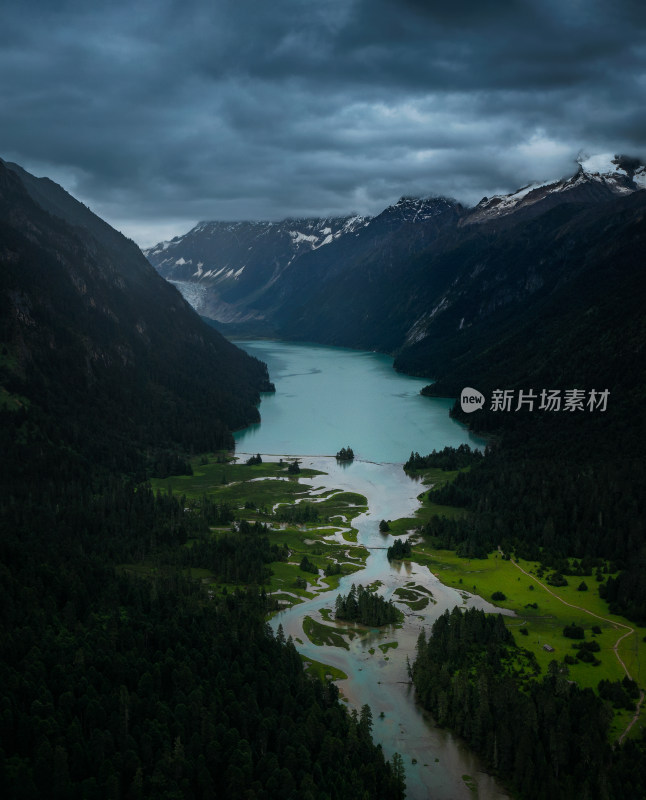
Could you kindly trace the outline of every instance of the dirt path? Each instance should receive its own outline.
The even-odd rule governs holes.
[[[563,599],[550,589],[535,576],[529,573],[525,570],[517,563],[510,558],[510,562],[518,569],[537,583],[551,595],[563,604],[610,624],[615,628],[622,628],[627,630],[618,639],[613,646],[613,650],[617,659],[622,667],[627,677],[632,681],[632,677],[626,665],[620,655],[618,648],[621,641],[625,638],[635,633],[634,629],[628,625],[603,617],[586,609],[568,602]],[[641,705],[644,699],[644,692],[640,689],[640,696],[637,704],[635,713],[628,725],[618,738],[618,743],[621,744],[628,733],[639,717]],[[502,550],[498,548],[499,551],[502,555]]]

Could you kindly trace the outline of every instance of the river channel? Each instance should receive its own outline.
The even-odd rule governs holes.
[[[414,660],[416,640],[423,625],[427,631],[440,613],[457,606],[499,610],[479,597],[444,586],[425,566],[389,563],[385,549],[392,540],[378,531],[379,520],[411,516],[419,504],[417,497],[425,487],[405,474],[401,466],[413,449],[421,453],[466,442],[479,447],[483,443],[447,416],[452,401],[420,397],[419,390],[427,381],[396,374],[388,356],[328,347],[262,341],[236,343],[267,363],[277,394],[264,396],[261,406],[262,422],[236,434],[238,455],[260,452],[267,461],[286,455],[299,455],[302,465],[325,473],[300,481],[312,487],[356,492],[366,497],[369,509],[351,522],[358,532],[357,541],[371,551],[364,569],[342,579],[338,590],[326,592],[277,614],[271,622],[275,630],[280,623],[304,656],[340,668],[349,678],[336,682],[351,708],[369,704],[373,715],[373,737],[388,758],[399,751],[406,767],[407,797],[416,800],[494,800],[508,796],[465,745],[446,730],[438,728],[417,703],[407,675],[406,659]],[[353,583],[366,586],[380,580],[379,593],[389,600],[397,588],[420,584],[432,592],[433,602],[421,611],[411,611],[407,605],[397,605],[406,614],[403,628],[376,629],[351,641],[349,648],[312,645],[302,630],[305,615],[327,625],[335,625],[321,616],[321,610],[333,608],[337,593],[347,594]],[[349,466],[340,465],[331,454],[345,445],[352,446],[357,457]],[[398,647],[384,650],[378,646],[396,642]]]

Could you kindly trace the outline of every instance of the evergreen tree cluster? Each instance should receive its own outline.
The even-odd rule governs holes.
[[[419,470],[433,468],[438,468],[444,470],[458,470],[481,462],[484,456],[481,450],[473,449],[465,443],[456,447],[447,446],[439,451],[434,450],[426,456],[422,456],[417,452],[412,452],[404,467],[405,471]]]
[[[349,446],[347,447],[342,447],[336,454],[336,459],[340,461],[352,461],[354,458],[354,453],[352,448]]]
[[[613,750],[606,741],[611,713],[603,702],[590,688],[582,690],[567,680],[567,668],[553,661],[542,680],[524,680],[517,667],[522,651],[515,646],[501,616],[487,615],[475,608],[462,613],[458,607],[435,621],[430,638],[420,634],[417,657],[413,667],[413,678],[420,700],[440,724],[449,726],[466,739],[472,748],[526,800],[569,800],[574,797],[604,798],[614,800],[629,796],[643,796],[646,785],[644,781],[643,754],[635,744]],[[625,763],[629,752],[642,762],[631,766],[628,774],[621,775],[618,766]],[[625,786],[631,786],[634,794],[621,794]]]
[[[379,595],[366,589],[361,584],[357,587],[353,584],[347,596],[338,595],[335,604],[335,618],[339,620],[350,621],[372,626],[379,626],[399,622],[403,615],[394,605],[391,600],[387,601]]]
[[[311,503],[303,502],[300,503],[280,505],[275,512],[275,516],[278,521],[285,522],[303,524],[310,522],[316,522],[319,518],[319,512],[315,504]]]
[[[151,477],[160,478],[166,478],[175,475],[193,475],[193,470],[190,461],[184,458],[175,452],[162,451],[155,453],[150,462],[149,471]]]
[[[336,688],[307,677],[292,643],[272,636],[263,619],[274,605],[257,591],[213,597],[189,574],[192,567],[208,567],[220,580],[251,584],[266,580],[269,562],[285,557],[285,550],[269,544],[264,526],[240,521],[235,531],[211,532],[211,525],[232,525],[232,510],[205,497],[193,500],[168,492],[155,492],[138,480],[140,459],[133,461],[134,477],[94,464],[67,444],[55,421],[31,409],[7,413],[7,425],[0,427],[4,458],[0,460],[0,795],[9,798],[69,800],[215,798],[318,798],[373,797],[396,800],[404,796],[398,770],[390,766],[359,724],[340,705]]]
[[[270,544],[267,534],[267,526],[257,522],[252,524],[245,520],[237,522],[237,529],[230,533],[221,534],[217,536],[207,535],[193,542],[191,547],[181,549],[174,560],[172,553],[164,553],[164,563],[177,563],[184,566],[207,568],[213,573],[216,580],[228,583],[261,585],[268,582],[272,574],[272,569],[268,566],[271,562],[288,560],[288,549],[274,544]]]
[[[2,726],[0,730],[0,781],[4,797],[37,798],[187,798],[319,798],[359,796],[398,798],[403,796],[390,767],[372,744],[369,733],[340,707],[336,687],[307,678],[293,644],[273,637],[261,620],[266,604],[257,594],[238,595],[207,602],[194,584],[178,577],[153,592],[146,582],[124,578],[114,581],[107,573],[94,574],[104,592],[116,600],[112,608],[90,602],[89,613],[73,616],[69,610],[53,614],[36,606],[2,642]]]
[[[387,556],[388,560],[401,560],[405,558],[409,558],[411,555],[411,545],[409,540],[402,541],[401,539],[397,538],[387,550]]]
[[[319,571],[317,567],[305,554],[301,560],[299,567],[303,571],[308,572],[314,574],[318,576]]]
[[[618,709],[622,708],[633,712],[635,708],[635,702],[639,697],[639,688],[636,682],[625,676],[622,680],[613,682],[604,679],[599,682],[598,686],[598,690],[600,697],[611,702],[614,708]]]

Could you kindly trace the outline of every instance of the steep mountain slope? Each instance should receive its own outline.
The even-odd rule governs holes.
[[[40,428],[42,437],[60,441],[97,460],[126,464],[137,447],[211,448],[231,444],[230,430],[258,419],[259,391],[269,388],[265,365],[243,353],[205,325],[175,289],[157,275],[136,247],[50,181],[41,181],[4,162],[0,166],[0,382],[7,407],[24,409]],[[93,430],[92,442],[88,440],[87,430]]]
[[[629,271],[639,269],[640,208],[646,194],[640,187],[646,180],[646,169],[634,160],[621,157],[614,159],[590,159],[582,163],[576,176],[480,205],[470,211],[444,200],[416,201],[435,214],[409,214],[403,224],[383,237],[373,234],[398,209],[415,205],[413,201],[401,203],[377,217],[355,237],[331,246],[325,255],[337,263],[315,270],[316,253],[309,258],[307,271],[296,262],[257,304],[273,303],[269,314],[282,336],[379,349],[397,353],[396,367],[437,378],[444,374],[462,351],[473,352],[472,364],[488,362],[473,341],[494,342],[503,330],[519,330],[515,350],[520,349],[525,319],[556,285],[562,291],[559,311],[568,308],[568,293],[578,292],[574,280],[591,281],[601,297],[611,289],[604,272],[612,273],[616,259]],[[632,209],[636,215],[632,225],[623,219]],[[633,261],[624,261],[623,252],[633,252]],[[497,353],[495,363],[501,365],[504,361]],[[632,279],[639,283],[642,277],[632,273]]]
[[[399,369],[438,378],[431,392],[455,396],[465,384],[484,389],[520,387],[529,388],[528,375],[533,386],[589,387],[610,388],[617,393],[632,393],[644,379],[643,361],[646,354],[646,323],[643,310],[646,299],[645,255],[646,249],[646,192],[640,191],[600,205],[565,204],[489,239],[486,250],[476,228],[453,253],[439,258],[433,268],[443,268],[450,257],[456,274],[448,290],[437,299],[433,311],[421,316],[411,327],[407,343],[399,352],[394,365]]]
[[[173,287],[160,278],[136,248],[49,181],[42,181],[0,163],[0,647],[2,725],[0,729],[0,796],[8,798],[130,798],[151,799],[271,796],[404,798],[403,783],[371,740],[366,716],[354,721],[339,700],[335,687],[309,677],[291,640],[273,634],[265,621],[278,603],[259,586],[272,573],[268,564],[287,555],[267,538],[267,525],[240,519],[237,533],[213,532],[213,525],[229,526],[234,509],[214,497],[187,498],[173,493],[171,480],[154,493],[145,473],[165,477],[190,468],[179,449],[204,451],[231,444],[230,428],[257,418],[258,391],[268,388],[266,366],[237,349],[204,324]],[[299,741],[298,759],[285,741]]]
[[[267,222],[201,222],[185,235],[147,249],[144,253],[161,275],[177,285],[200,314],[225,322],[242,322],[265,317],[253,305],[255,298],[276,281],[295,259],[352,233],[367,223],[367,219],[355,216],[340,218],[316,219],[288,219],[279,223]]]
[[[406,315],[384,324],[389,314],[389,299],[406,288],[401,282],[402,265],[431,246],[446,228],[455,227],[463,210],[459,203],[441,198],[427,200],[403,198],[374,218],[353,217],[339,220],[287,220],[281,223],[201,223],[187,235],[147,250],[146,255],[160,273],[178,284],[186,297],[203,316],[212,318],[227,333],[268,333],[286,338],[307,338],[325,342],[384,349],[396,348],[406,329]]]
[[[279,335],[286,338],[312,340],[333,344],[392,351],[402,342],[411,317],[410,304],[414,301],[416,284],[411,281],[410,270],[421,254],[437,246],[455,228],[463,209],[457,202],[441,198],[427,199],[401,198],[396,204],[386,209],[353,236],[343,239],[292,264],[279,280],[258,299],[257,304],[274,324]]]
[[[481,293],[479,314],[487,314],[512,300],[530,299],[545,284],[544,267],[535,260],[549,241],[558,239],[562,218],[558,209],[610,209],[646,187],[646,169],[638,160],[622,156],[599,156],[582,160],[574,177],[527,187],[510,195],[483,199],[474,209],[466,209],[453,201],[440,198],[425,200],[404,198],[374,218],[322,239],[323,233],[334,229],[324,221],[313,224],[308,246],[297,253],[277,246],[289,224],[251,223],[201,223],[194,233],[149,250],[149,257],[163,274],[181,276],[185,294],[197,307],[231,333],[268,333],[284,338],[301,339],[402,353],[401,367],[412,368],[415,359],[404,354],[420,340],[434,340],[437,318],[448,319],[456,308],[457,297],[466,291],[463,263],[479,273],[494,257],[502,259],[503,271],[493,279],[488,270],[476,289]],[[515,257],[521,258],[519,273],[508,267],[506,254],[526,241]],[[472,321],[465,310],[454,323],[455,334]],[[413,368],[430,375],[435,367],[418,359]],[[573,215],[568,230],[574,235],[581,216]],[[255,253],[253,270],[244,264],[250,253]],[[305,235],[292,230],[294,240],[304,241]],[[567,282],[569,273],[565,262],[561,280]],[[217,263],[217,271],[206,267]]]

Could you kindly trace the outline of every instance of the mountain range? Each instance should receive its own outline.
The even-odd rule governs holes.
[[[256,223],[202,222],[186,234],[143,251],[161,275],[174,282],[200,313],[231,334],[266,335],[386,351],[397,355],[396,367],[437,379],[464,349],[468,350],[482,323],[496,329],[498,316],[533,313],[533,309],[560,302],[557,296],[573,280],[617,259],[612,248],[629,249],[633,232],[639,240],[640,216],[646,194],[646,167],[633,157],[595,157],[582,160],[575,175],[561,180],[527,186],[509,195],[486,197],[472,209],[446,198],[403,198],[377,216]],[[604,247],[586,248],[588,237],[599,238],[602,221]],[[445,357],[440,360],[438,344],[442,343]],[[574,263],[585,253],[585,264]],[[454,381],[445,390],[455,392]]]

